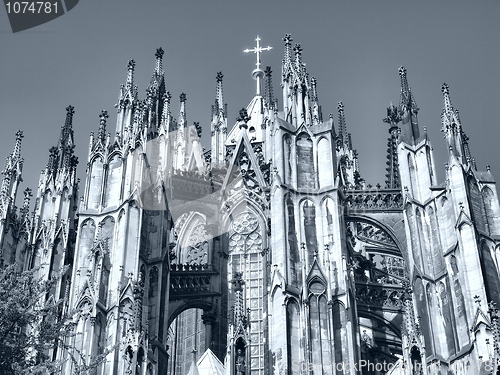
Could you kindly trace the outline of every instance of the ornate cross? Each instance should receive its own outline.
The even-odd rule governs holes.
[[[256,53],[256,68],[252,73],[253,78],[257,81],[257,86],[256,95],[260,95],[260,81],[264,76],[264,72],[260,67],[261,63],[260,58],[260,53],[263,51],[267,51],[272,49],[273,48],[269,46],[267,47],[261,47],[260,44],[260,40],[261,40],[259,36],[257,36],[256,41],[256,45],[257,46],[252,49],[246,49],[242,52],[247,53],[252,52]]]
[[[260,60],[260,53],[263,51],[270,50],[273,48],[269,46],[262,48],[264,47],[260,47],[260,40],[261,40],[259,36],[257,36],[256,41],[256,47],[255,47],[252,49],[245,49],[243,52],[247,53],[252,52],[256,53],[257,55],[256,69],[259,70],[260,70],[261,61]]]

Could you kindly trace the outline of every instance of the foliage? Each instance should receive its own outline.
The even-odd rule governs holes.
[[[56,374],[60,372],[61,364],[52,360],[51,355],[56,347],[60,350],[67,349],[64,345],[65,339],[72,334],[71,319],[62,316],[63,306],[63,301],[53,297],[53,292],[67,269],[64,269],[48,281],[43,281],[38,278],[39,269],[21,271],[17,265],[11,265],[0,269],[0,375],[21,375]]]

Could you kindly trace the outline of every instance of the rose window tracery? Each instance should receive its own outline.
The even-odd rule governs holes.
[[[243,253],[260,251],[262,246],[262,237],[258,231],[259,225],[257,218],[247,210],[236,217],[232,225],[234,233],[230,238],[229,244],[232,252],[245,252]]]

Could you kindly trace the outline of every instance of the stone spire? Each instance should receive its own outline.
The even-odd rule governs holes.
[[[272,81],[272,71],[270,66],[267,66],[265,70],[265,75],[266,79],[265,84],[265,89],[264,95],[265,103],[268,108],[273,109],[275,108],[275,102],[273,94]]]
[[[211,134],[211,161],[213,166],[220,166],[224,163],[225,151],[225,145],[227,133],[227,106],[224,102],[223,97],[223,76],[222,72],[218,72],[216,76],[216,92],[215,103],[212,107]]]
[[[319,106],[317,90],[317,80],[314,76],[311,79],[311,95],[312,125],[316,125],[322,122],[322,119],[321,106]]]
[[[346,125],[344,109],[344,105],[342,101],[340,101],[337,106],[338,116],[339,127],[338,136],[338,146],[342,147],[346,144],[348,144],[348,135]]]
[[[14,203],[17,192],[18,183],[22,181],[21,175],[23,164],[23,160],[21,157],[21,143],[24,136],[22,131],[20,130],[16,132],[16,138],[13,152],[6,158],[5,167],[2,173],[3,177],[0,192],[0,205],[4,210],[4,214],[10,202]]]
[[[171,96],[170,92],[166,92],[162,97],[163,101],[163,109],[161,122],[161,126],[164,130],[164,131],[168,133],[174,129],[171,129],[171,122],[172,122],[170,106],[171,100]]]
[[[290,34],[286,34],[283,39],[285,43],[284,57],[283,62],[285,66],[291,64],[292,60],[292,43],[293,39],[292,39]]]
[[[129,60],[127,67],[127,74],[126,83],[121,85],[118,102],[115,106],[118,112],[116,126],[116,139],[121,142],[125,142],[127,137],[132,135],[131,131],[135,115],[134,114],[134,107],[136,106],[138,95],[138,90],[136,85],[134,85],[134,78],[135,60]]]
[[[398,109],[402,122],[401,139],[410,144],[415,144],[420,137],[419,132],[417,114],[419,109],[415,101],[414,97],[408,84],[407,75],[407,70],[402,65],[399,70],[401,88],[400,101]]]
[[[186,104],[187,98],[185,93],[181,93],[180,96],[180,107],[178,121],[179,128],[183,128],[187,126],[186,108]]]
[[[134,60],[129,60],[128,65],[127,63],[127,68],[128,74],[127,72],[126,87],[129,91],[130,90],[133,88],[134,84],[134,74],[135,66],[136,64]]]
[[[163,69],[162,68],[162,60],[164,53],[164,51],[161,47],[157,49],[155,54],[156,60],[156,64],[154,73],[158,75],[163,75],[164,73]]]
[[[57,168],[71,168],[76,167],[74,153],[74,133],[72,124],[73,120],[73,116],[75,112],[74,107],[70,105],[71,106],[66,107],[66,118],[65,123],[61,130],[61,133],[57,148],[58,148],[59,159],[57,163]]]
[[[382,120],[390,125],[389,131],[390,135],[388,139],[387,146],[386,176],[385,187],[391,189],[396,189],[401,187],[398,163],[398,156],[397,149],[399,128],[397,125],[401,120],[396,107],[391,103],[387,110],[387,117]]]
[[[223,113],[225,117],[227,114],[227,109],[223,99],[223,76],[222,72],[217,72],[216,79],[216,94],[214,110],[213,116],[215,114],[218,114],[216,115]]]
[[[100,122],[98,132],[98,139],[104,144],[106,137],[106,126],[107,118],[109,117],[106,110],[102,110],[100,115],[99,116]]]
[[[441,131],[443,132],[447,142],[448,147],[453,153],[462,163],[470,165],[476,170],[475,162],[471,155],[468,143],[469,138],[468,137],[463,130],[460,119],[458,110],[454,109],[451,103],[449,87],[446,83],[443,83],[442,88],[443,99],[444,105],[441,116],[442,127]]]

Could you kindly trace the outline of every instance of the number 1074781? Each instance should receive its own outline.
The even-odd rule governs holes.
[[[57,1],[53,3],[49,2],[45,2],[39,1],[38,2],[32,1],[24,1],[22,2],[9,2],[5,3],[6,8],[8,13],[21,14],[29,13],[33,14],[48,13],[46,14],[53,13],[57,14],[59,10]]]

